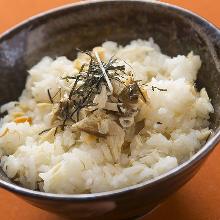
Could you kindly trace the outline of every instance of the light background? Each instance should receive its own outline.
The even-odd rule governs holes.
[[[180,190],[172,196],[151,214],[143,218],[143,220],[212,220],[220,220],[220,144],[214,151],[208,159],[198,174]],[[0,0],[0,33],[29,17],[36,14],[55,7],[74,2],[73,0]],[[0,188],[0,220],[65,220],[61,218],[31,206],[14,195]],[[164,0],[164,1],[184,7],[193,11],[204,17],[220,28],[220,0]]]

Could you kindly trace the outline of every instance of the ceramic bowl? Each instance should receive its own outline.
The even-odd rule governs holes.
[[[54,57],[64,55],[70,58],[75,58],[75,48],[88,49],[100,44],[106,40],[112,40],[124,44],[136,38],[147,39],[152,36],[162,49],[162,52],[172,56],[179,54],[186,54],[192,50],[201,57],[203,64],[198,76],[197,85],[198,89],[205,86],[216,112],[211,115],[211,126],[213,133],[206,144],[189,160],[175,169],[150,181],[114,191],[99,193],[79,195],[59,195],[29,190],[12,183],[1,170],[0,179],[0,186],[16,194],[37,207],[59,214],[71,217],[75,219],[118,220],[134,218],[144,215],[150,211],[194,176],[210,153],[217,144],[220,138],[219,126],[220,120],[220,31],[206,20],[186,10],[165,3],[129,0],[111,1],[92,1],[69,5],[35,16],[0,36],[0,104],[17,99],[24,87],[28,69],[46,55]]]

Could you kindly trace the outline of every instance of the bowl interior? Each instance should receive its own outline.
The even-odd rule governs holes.
[[[218,129],[220,120],[220,112],[219,108],[220,98],[220,88],[219,60],[220,48],[219,35],[215,33],[214,28],[198,18],[188,13],[168,6],[164,4],[139,1],[106,1],[104,2],[95,2],[78,6],[70,6],[36,18],[29,21],[3,35],[0,39],[0,104],[17,99],[20,95],[24,87],[28,69],[38,62],[44,56],[49,56],[54,57],[64,55],[70,58],[74,58],[76,54],[76,48],[85,49],[90,49],[95,46],[100,45],[103,41],[108,40],[116,41],[121,44],[125,44],[132,40],[139,38],[146,39],[153,37],[155,41],[161,48],[163,53],[173,56],[180,54],[188,54],[192,49],[195,53],[200,55],[203,63],[198,77],[197,84],[198,88],[204,87],[206,88],[214,106],[215,112],[211,117],[211,127],[215,133]],[[3,180],[10,181],[1,170],[0,176]]]

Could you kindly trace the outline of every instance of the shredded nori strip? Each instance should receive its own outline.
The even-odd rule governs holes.
[[[93,100],[96,94],[100,94],[102,86],[103,85],[107,86],[106,80],[103,73],[97,60],[90,51],[83,52],[88,55],[90,59],[87,70],[85,70],[86,64],[83,64],[77,76],[69,76],[62,79],[75,80],[74,84],[70,91],[70,93],[67,100],[63,101],[60,101],[58,114],[60,118],[63,118],[62,131],[67,120],[72,120],[76,114],[76,121],[79,121],[79,113],[82,108],[88,107],[94,105]],[[108,63],[101,62],[103,67],[110,80],[114,79],[119,80],[118,75],[119,77],[119,72],[126,70],[124,65],[116,66],[115,64],[118,59],[110,59]],[[79,81],[80,85],[78,87]]]
[[[43,135],[42,134],[47,132],[51,130],[53,128],[48,128],[50,129],[46,129],[40,132],[39,135]]]
[[[160,91],[167,91],[167,89],[162,89],[155,86],[152,86],[152,91],[156,91],[154,90],[156,89]]]
[[[47,89],[48,96],[51,103],[53,104],[54,102],[53,103],[53,98],[52,97],[49,89]]]
[[[61,99],[58,103],[58,109],[56,113],[57,119],[61,120],[62,124],[56,127],[55,134],[57,133],[59,126],[63,131],[66,125],[67,121],[75,122],[79,121],[80,111],[84,108],[96,105],[93,102],[95,96],[100,93],[103,85],[110,89],[108,80],[112,81],[115,80],[121,83],[124,88],[122,92],[119,97],[115,97],[119,103],[123,104],[133,104],[137,102],[139,97],[141,96],[142,100],[147,101],[138,84],[138,81],[135,81],[132,74],[129,75],[132,79],[129,85],[126,85],[121,79],[125,79],[129,76],[125,71],[125,65],[117,65],[118,59],[112,58],[106,63],[100,60],[99,57],[94,56],[92,52],[88,51],[84,52],[78,49],[76,49],[80,52],[86,54],[91,58],[89,64],[83,64],[80,69],[78,74],[73,76],[66,76],[61,79],[69,81],[74,80],[73,86],[70,90],[68,97]],[[55,101],[54,99],[59,92],[61,97],[61,88],[56,92],[54,96],[52,96],[49,89],[47,91],[50,102],[54,105]],[[117,105],[118,110],[119,114],[124,115],[119,105]],[[46,129],[39,134],[42,134],[50,130],[51,129]],[[162,91],[166,91],[152,86],[152,91],[156,88]]]

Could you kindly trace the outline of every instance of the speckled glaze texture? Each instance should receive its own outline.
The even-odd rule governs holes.
[[[89,49],[107,40],[112,40],[124,44],[136,38],[147,39],[152,36],[160,46],[163,52],[171,56],[179,54],[186,54],[192,50],[201,56],[203,64],[198,77],[197,86],[206,88],[216,111],[211,117],[211,126],[213,133],[206,145],[188,161],[170,172],[153,180],[123,189],[101,193],[81,195],[58,195],[33,191],[23,188],[12,183],[0,169],[0,186],[17,194],[30,203],[40,208],[78,220],[82,219],[113,220],[133,219],[143,215],[150,211],[194,176],[208,155],[220,139],[219,127],[220,119],[220,31],[205,20],[185,10],[164,3],[141,1],[118,1],[99,1],[85,2],[71,5],[45,13],[30,19],[13,29],[0,36],[0,104],[17,99],[24,87],[28,69],[46,55],[54,57],[64,55],[74,59],[76,52],[74,48]]]

